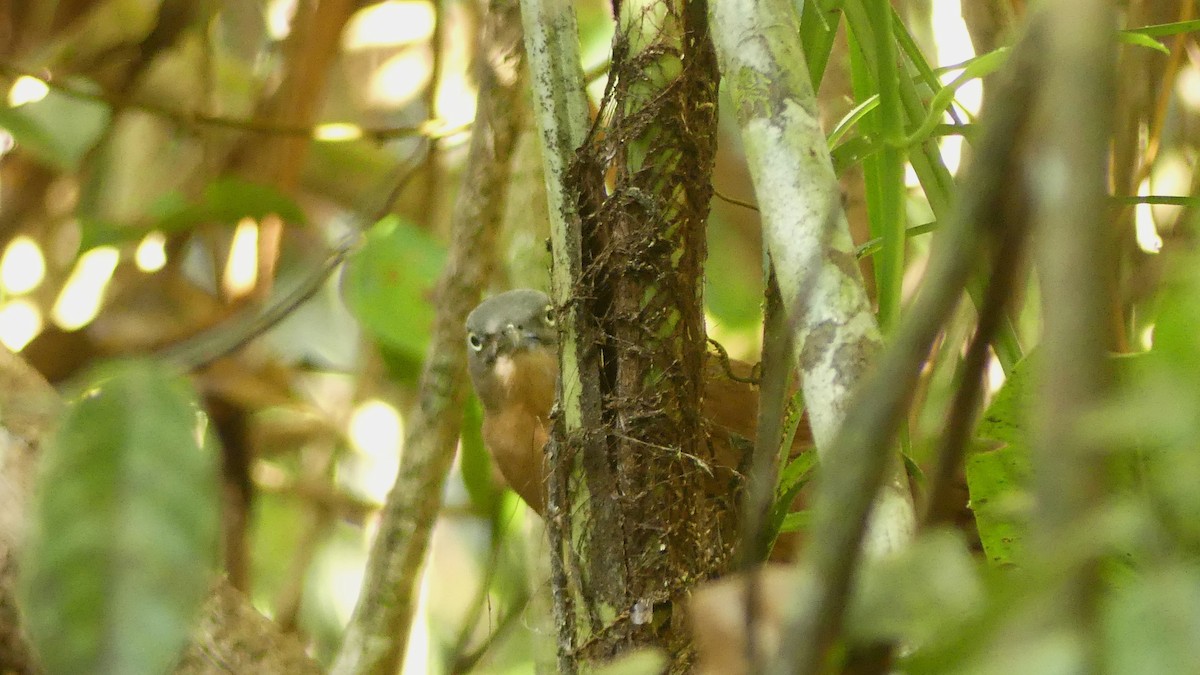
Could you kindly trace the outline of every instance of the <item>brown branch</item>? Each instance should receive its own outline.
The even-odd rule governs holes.
[[[983,401],[983,392],[989,348],[994,349],[1008,315],[1009,307],[1019,288],[1029,242],[1030,199],[1029,190],[1021,179],[1022,169],[1015,160],[1010,163],[1011,172],[1007,177],[1004,201],[995,205],[996,220],[986,244],[990,247],[992,263],[978,316],[978,325],[959,369],[958,383],[948,415],[948,420],[940,440],[935,468],[930,477],[929,495],[920,525],[922,530],[951,522],[964,506],[955,489]],[[1023,145],[1015,150],[1024,159],[1029,149]]]
[[[452,237],[448,260],[435,295],[438,309],[431,333],[431,347],[421,377],[417,405],[408,418],[408,428],[398,476],[387,501],[372,549],[360,598],[330,672],[341,675],[394,674],[402,660],[416,600],[415,591],[419,571],[441,503],[441,491],[452,462],[462,421],[462,408],[466,394],[465,354],[462,340],[465,317],[476,304],[494,266],[496,234],[503,216],[512,153],[523,117],[523,83],[513,73],[521,73],[520,24],[515,1],[492,0],[484,25],[482,41],[490,58],[481,73],[477,123],[473,129],[465,176],[451,220]]]

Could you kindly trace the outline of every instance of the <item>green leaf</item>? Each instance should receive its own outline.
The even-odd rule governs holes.
[[[1027,530],[1028,510],[1032,503],[1029,485],[1032,472],[1027,445],[1022,444],[1005,446],[992,451],[976,453],[966,459],[966,473],[970,497],[970,505],[974,513],[982,545],[989,561],[997,565],[1011,565],[1020,557]]]
[[[800,3],[800,40],[810,73],[810,79],[814,91],[819,90],[837,32],[841,11],[841,0],[804,0]]]
[[[167,234],[189,231],[201,225],[221,225],[232,227],[245,218],[260,220],[269,215],[277,215],[289,224],[304,224],[304,214],[294,200],[273,187],[226,176],[207,185],[198,200],[189,200],[177,192],[170,192],[159,198],[150,208],[145,220],[134,223],[113,222],[81,217],[83,225],[82,250],[99,246],[139,240],[153,230]]]
[[[444,248],[424,232],[413,225],[393,216],[381,221],[367,233],[366,243],[347,260],[342,277],[342,288],[347,304],[366,330],[377,339],[409,356],[423,358],[435,312],[427,297],[435,283],[445,257]]]
[[[786,504],[790,504],[789,494],[794,496],[794,490],[804,485],[810,477],[812,471],[815,467],[817,459],[817,453],[812,451],[802,453],[787,463],[781,472],[777,492],[780,497],[788,500]]]
[[[779,533],[788,533],[807,530],[811,522],[812,518],[811,511],[806,510],[787,513],[783,518],[778,529]]]
[[[216,180],[205,187],[199,200],[188,201],[175,192],[164,196],[151,209],[151,222],[147,230],[156,229],[165,232],[185,231],[203,224],[217,224],[234,225],[244,218],[260,219],[271,214],[277,215],[288,223],[304,223],[304,214],[292,199],[273,187],[232,177],[224,177]]]
[[[1017,364],[987,408],[978,427],[977,437],[1009,443],[1024,443],[1026,438],[1025,422],[1029,413],[1033,385],[1032,380],[1036,362],[1036,358],[1025,358]]]
[[[1120,31],[1117,36],[1119,42],[1123,43],[1147,48],[1169,55],[1170,51],[1166,46],[1149,36],[1141,33],[1130,31]]]
[[[835,148],[845,135],[866,115],[877,108],[880,100],[878,95],[873,95],[868,97],[848,112],[834,127],[832,131],[828,134],[827,141],[831,149]]]
[[[1180,567],[1154,571],[1117,590],[1107,598],[1104,614],[1106,648],[1103,652],[1108,660],[1108,673],[1164,674],[1194,672],[1200,660],[1200,642],[1195,637],[1200,634],[1200,570]]]
[[[860,584],[849,609],[848,626],[853,637],[866,641],[899,641],[911,647],[932,641],[973,618],[983,608],[984,589],[974,561],[959,537],[953,532],[942,530],[924,534],[896,555],[870,560],[863,569]]]
[[[46,164],[63,171],[71,171],[77,168],[84,156],[99,139],[110,119],[110,113],[103,104],[78,99],[52,89],[42,100],[13,108],[0,108],[0,127],[6,128],[14,137],[18,146]]]
[[[201,204],[207,209],[212,220],[216,222],[234,223],[245,217],[260,219],[268,215],[275,214],[288,223],[298,224],[304,222],[304,214],[295,201],[274,187],[233,177],[225,177],[212,182],[204,189]]]
[[[965,467],[971,502],[984,551],[992,563],[1000,565],[1012,564],[1019,555],[1026,530],[1026,510],[1031,501],[1029,482],[1032,471],[1027,430],[1026,426],[1032,399],[1032,381],[1037,358],[1025,358],[1017,364],[985,412],[977,430],[977,437],[1004,444],[989,451],[975,453],[967,458]]]
[[[946,111],[954,101],[954,96],[961,87],[975,79],[979,79],[996,71],[1007,61],[1009,48],[1001,48],[975,58],[964,64],[963,72],[955,79],[938,89],[928,107],[928,113],[919,126],[905,140],[906,145],[915,145],[928,139],[941,122]]]
[[[81,394],[68,404],[57,432],[44,450],[27,546],[20,570],[20,601],[29,638],[47,673],[133,674],[166,672],[188,639],[190,622],[208,592],[218,533],[217,455],[212,444],[205,443],[207,423],[188,384],[156,363],[129,360],[96,368],[86,377]]]
[[[883,240],[882,238],[874,238],[865,242],[856,248],[855,255],[858,259],[877,253],[880,250]],[[938,222],[934,221],[908,227],[905,230],[905,239],[933,232],[938,226]]]
[[[1145,26],[1139,28],[1120,31],[1121,34],[1136,34],[1151,37],[1160,37],[1200,31],[1200,20],[1183,21]]]
[[[482,410],[477,398],[472,395],[464,411],[464,420],[461,436],[461,445],[460,464],[463,481],[472,502],[486,512],[492,511],[496,506],[499,494],[494,482],[490,457],[485,448],[481,432],[482,420]]]

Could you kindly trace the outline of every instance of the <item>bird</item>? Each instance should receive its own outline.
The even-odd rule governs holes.
[[[551,412],[554,402],[558,375],[556,309],[547,294],[534,289],[515,289],[489,297],[469,313],[465,323],[469,376],[483,408],[482,434],[485,446],[508,485],[539,515],[544,515],[546,500],[546,474],[543,449],[551,433]],[[711,356],[706,359],[702,412],[705,422],[744,439],[754,439],[757,421],[758,388],[749,381],[754,368],[745,362]],[[747,444],[717,443],[715,460],[719,468],[740,473]],[[794,452],[811,445],[811,432],[803,422],[793,445]]]
[[[531,289],[517,289],[501,293],[485,300],[469,313],[466,322],[469,376],[483,408],[482,436],[492,459],[510,487],[539,515],[544,514],[546,497],[542,449],[550,436],[550,416],[554,401],[558,375],[557,338],[554,307],[545,293]]]

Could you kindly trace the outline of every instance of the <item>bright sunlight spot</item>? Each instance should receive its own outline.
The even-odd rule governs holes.
[[[27,299],[16,299],[0,306],[0,343],[15,353],[20,351],[41,332],[43,325],[43,319],[40,309],[32,302]]]
[[[325,123],[317,126],[313,132],[313,138],[319,141],[336,142],[356,140],[362,137],[363,133],[362,128],[356,124],[348,123]]]
[[[1176,93],[1184,106],[1193,111],[1200,110],[1200,69],[1194,65],[1188,65],[1181,69],[1176,85]]]
[[[236,227],[222,280],[222,288],[228,298],[238,298],[247,295],[257,285],[258,263],[258,242],[259,228],[257,222],[250,218],[243,218]]]
[[[99,311],[104,292],[119,261],[119,253],[116,248],[109,246],[101,246],[88,251],[80,257],[56,301],[51,312],[52,321],[64,331],[77,330],[85,326],[95,318]]]
[[[136,249],[135,258],[135,264],[141,272],[151,273],[156,272],[164,267],[167,261],[167,257],[165,249],[166,238],[161,232],[153,231],[144,236]]]
[[[437,91],[435,106],[437,115],[450,127],[458,127],[469,123],[474,119],[477,99],[476,91],[466,78],[459,75],[444,77]]]
[[[45,278],[45,261],[40,246],[31,238],[25,235],[18,235],[11,240],[0,259],[0,287],[5,293],[17,295],[29,292],[37,288]]]
[[[1155,325],[1152,324],[1145,327],[1141,332],[1139,339],[1140,344],[1143,350],[1150,351],[1153,347]]]
[[[989,357],[987,368],[987,386],[989,395],[993,395],[997,393],[1003,385],[1006,380],[1006,374],[998,358],[993,355]]]
[[[961,14],[960,0],[933,0],[931,18],[938,65],[942,66],[960,63],[975,57],[974,49]],[[982,83],[978,80],[974,80],[958,89],[955,100],[973,115],[978,113],[982,96]],[[961,160],[962,136],[946,136],[939,142],[947,169],[956,174]],[[948,83],[962,73],[957,70],[940,75],[941,82]],[[915,174],[911,174],[915,185]]]
[[[297,0],[270,0],[267,5],[266,16],[267,32],[273,40],[280,41],[284,39],[290,34],[292,22],[296,10]]]
[[[1161,251],[1163,241],[1157,230],[1152,205],[1142,203],[1135,206],[1135,233],[1137,245],[1143,252],[1155,254]],[[1150,195],[1152,190],[1149,179],[1142,182],[1138,189],[1139,196]]]
[[[407,649],[401,671],[402,675],[419,675],[436,671],[431,668],[431,639],[428,608],[430,592],[431,574],[422,574],[420,583],[416,609],[413,614],[412,623],[410,630]]]
[[[48,95],[49,87],[44,81],[30,76],[20,76],[13,82],[8,95],[8,102],[11,107],[16,107],[40,101]]]
[[[367,96],[369,104],[377,106],[386,107],[402,105],[417,96],[427,86],[429,75],[429,56],[418,50],[407,50],[388,59],[374,70],[370,78]]]
[[[343,49],[350,51],[401,45],[428,40],[433,35],[435,19],[432,3],[425,1],[409,1],[389,0],[365,8],[356,13],[347,24],[343,40]]]
[[[344,463],[342,477],[352,483],[354,487],[378,503],[383,503],[395,480],[404,430],[402,420],[397,410],[389,404],[379,399],[369,399],[359,404],[351,415],[348,434],[352,447],[360,454],[353,461]]]

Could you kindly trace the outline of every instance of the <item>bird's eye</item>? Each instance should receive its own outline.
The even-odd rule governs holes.
[[[549,305],[545,308],[544,321],[548,326],[554,326],[556,321],[556,317],[555,310],[553,305]]]
[[[472,350],[477,352],[482,350],[483,346],[483,341],[478,335],[474,333],[470,333],[468,336],[468,343]]]

